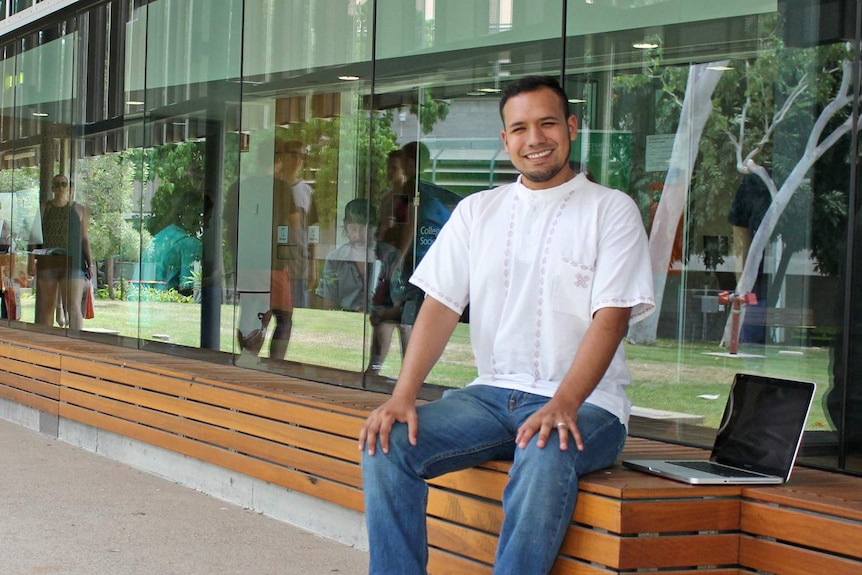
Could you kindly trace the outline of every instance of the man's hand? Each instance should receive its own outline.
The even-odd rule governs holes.
[[[580,452],[584,449],[583,441],[576,423],[578,410],[598,384],[607,369],[616,350],[625,334],[632,308],[605,307],[595,312],[592,323],[585,334],[571,367],[551,400],[538,410],[519,428],[516,440],[518,447],[522,449],[526,447],[534,435],[538,434],[537,447],[544,448],[553,429],[557,429],[559,434],[559,445],[561,450],[568,450],[570,434]]]
[[[559,436],[559,448],[564,451],[568,449],[569,443],[569,434],[574,439],[576,446],[580,452],[584,449],[583,441],[576,423],[577,419],[577,408],[573,406],[568,406],[553,398],[544,406],[535,412],[518,430],[516,441],[518,447],[522,449],[526,448],[532,437],[538,433],[537,447],[544,448],[552,430],[557,429]]]
[[[372,412],[360,430],[358,447],[360,451],[367,447],[369,456],[375,455],[377,439],[379,438],[382,450],[385,455],[389,452],[389,438],[392,427],[395,422],[405,423],[408,427],[408,437],[411,445],[416,445],[418,432],[418,418],[413,402],[392,397]]]

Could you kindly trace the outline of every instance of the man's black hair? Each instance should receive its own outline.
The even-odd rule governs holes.
[[[417,173],[422,173],[429,163],[431,155],[429,149],[424,143],[416,141],[411,141],[403,146],[402,149],[407,160],[411,160],[415,163]]]
[[[571,115],[568,104],[568,97],[560,85],[556,78],[549,76],[525,76],[508,85],[504,90],[501,97],[499,105],[499,110],[501,119],[505,126],[505,121],[503,111],[505,105],[509,99],[525,92],[533,92],[545,88],[552,90],[559,97],[565,119]]]
[[[344,223],[356,223],[361,224],[376,225],[377,221],[377,213],[375,208],[369,204],[368,199],[358,198],[350,201],[346,204],[344,212]]]

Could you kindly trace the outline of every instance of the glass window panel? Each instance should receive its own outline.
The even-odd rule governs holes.
[[[497,94],[512,79],[528,74],[562,76],[580,127],[571,160],[597,180],[633,196],[651,235],[661,311],[628,333],[635,417],[632,432],[709,444],[734,372],[747,371],[815,380],[819,388],[803,458],[818,465],[860,470],[858,354],[857,264],[856,195],[859,155],[847,121],[854,93],[843,61],[857,58],[852,3],[762,0],[593,2],[552,0],[342,0],[115,0],[98,3],[0,46],[0,275],[19,286],[21,321],[34,322],[38,293],[27,266],[40,200],[51,199],[54,175],[67,176],[76,201],[85,206],[99,284],[95,317],[83,323],[87,338],[118,334],[122,343],[167,351],[204,349],[236,354],[238,364],[323,381],[388,389],[400,370],[402,337],[408,338],[417,301],[403,284],[440,225],[425,220],[422,198],[437,194],[454,199],[513,180],[517,175],[501,144]],[[466,315],[427,382],[449,386],[465,385],[475,374]],[[815,154],[805,148],[809,135],[822,127]],[[54,301],[48,325],[66,325]]]
[[[698,14],[675,19],[651,5],[624,10],[623,21],[636,15],[659,14],[661,26],[631,27],[621,33],[579,35],[582,18],[592,7],[571,2],[566,82],[582,127],[576,152],[586,170],[601,182],[627,192],[639,203],[649,232],[660,312],[628,331],[628,350],[634,381],[629,391],[638,415],[632,429],[661,436],[673,428],[660,417],[717,427],[733,374],[742,371],[817,381],[818,395],[809,420],[810,441],[836,456],[835,416],[826,409],[823,398],[833,394],[833,349],[841,315],[834,304],[843,300],[842,266],[850,183],[847,125],[851,98],[841,92],[841,80],[850,71],[841,63],[854,57],[846,44],[795,38],[773,7],[723,5],[722,21],[702,21]],[[816,138],[824,155],[812,155],[805,143],[822,122],[826,130]],[[832,103],[838,103],[836,114],[826,117]]]
[[[8,259],[22,300],[16,314],[22,321],[35,322],[45,328],[70,326],[81,330],[80,305],[75,305],[84,282],[78,280],[85,262],[80,223],[85,211],[82,206],[68,208],[74,195],[74,182],[72,177],[70,140],[74,86],[73,78],[77,36],[72,19],[28,35],[17,43],[13,69],[10,58],[4,61],[4,92],[14,100],[11,117],[4,114],[4,123],[10,122],[3,169],[11,171],[11,232],[13,248],[23,248]],[[53,229],[42,219],[41,203],[50,213],[48,219],[58,224]],[[52,187],[55,177],[66,186]]]
[[[226,198],[225,212],[236,270],[238,364],[296,373],[312,373],[315,378],[357,384],[357,377],[344,374],[362,371],[367,363],[363,342],[367,332],[368,284],[374,274],[373,244],[369,242],[372,226],[367,212],[369,172],[369,112],[371,3],[289,2],[252,1],[246,3],[246,29],[239,181]],[[307,371],[302,365],[332,368],[338,371]],[[230,210],[237,210],[236,224],[232,224]]]
[[[239,62],[242,4],[239,0],[178,2],[165,0],[130,9],[126,44],[131,49],[139,45],[139,32],[147,30],[146,83],[140,91],[141,61],[130,59],[126,106],[131,111],[143,110],[143,145],[139,185],[143,189],[141,214],[144,229],[151,239],[144,247],[129,290],[129,306],[139,309],[140,338],[148,345],[171,344],[232,352],[234,333],[232,305],[227,299],[221,210],[228,184],[236,179],[236,155],[226,150],[236,147],[237,107],[241,94]]]
[[[396,236],[405,259],[402,278],[410,277],[414,262],[421,259],[455,202],[466,195],[515,180],[516,174],[499,138],[502,127],[498,109],[499,93],[510,79],[527,74],[559,75],[561,50],[559,17],[562,13],[561,2],[530,3],[514,2],[443,2],[427,3],[417,16],[426,22],[420,29],[428,36],[415,35],[412,43],[425,51],[405,56],[401,46],[409,43],[402,35],[395,45],[387,46],[390,35],[381,30],[378,47],[384,58],[377,62],[375,84],[376,112],[395,136],[391,142],[374,141],[379,147],[405,149],[406,177],[403,192],[409,199],[406,241]],[[476,370],[469,341],[467,312],[428,379],[429,383],[461,387],[474,379]],[[396,378],[400,367],[397,338],[393,335],[391,347],[379,373],[385,377]],[[410,327],[423,293],[410,289],[402,305],[401,322]],[[385,1],[378,3],[381,22],[395,13],[411,10],[402,3]],[[447,207],[435,219],[422,208],[438,202]],[[384,188],[379,204],[386,207],[390,201]],[[401,51],[401,57],[388,60],[385,55]],[[453,46],[470,46],[472,50],[452,51]]]

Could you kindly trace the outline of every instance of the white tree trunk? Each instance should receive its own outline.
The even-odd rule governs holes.
[[[780,188],[773,195],[772,202],[766,212],[761,223],[753,237],[743,270],[736,288],[737,294],[745,294],[750,292],[756,280],[758,270],[768,243],[774,232],[780,217],[793,195],[803,182],[810,170],[820,157],[842,137],[849,132],[852,124],[852,116],[825,137],[821,138],[825,128],[834,115],[852,102],[852,94],[850,90],[851,66],[850,61],[844,61],[841,86],[835,98],[825,107],[816,121],[808,138],[804,152],[798,162]],[[775,190],[775,184],[762,166],[757,165],[750,155],[744,166],[750,172],[758,174],[770,190]],[[723,342],[730,341],[732,323],[729,317],[725,326]]]
[[[692,173],[704,127],[712,111],[712,95],[722,74],[720,68],[728,62],[695,64],[690,67],[681,114],[675,137],[671,158],[662,193],[650,233],[649,244],[654,280],[656,303],[656,312],[642,321],[630,327],[627,338],[629,342],[639,344],[652,344],[655,340],[673,245],[680,219],[684,211]]]

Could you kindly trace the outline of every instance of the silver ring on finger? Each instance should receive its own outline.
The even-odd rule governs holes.
[[[554,425],[558,428],[562,428],[567,427],[567,426],[566,422],[561,421],[559,422],[558,422]]]

